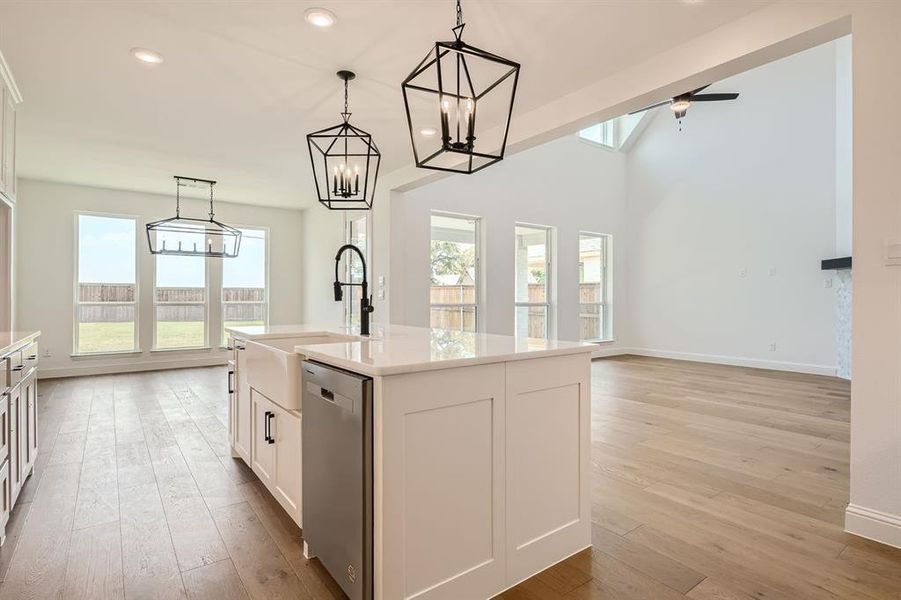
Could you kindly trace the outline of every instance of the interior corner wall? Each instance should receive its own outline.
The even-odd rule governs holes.
[[[644,354],[829,374],[836,372],[836,298],[831,273],[820,271],[820,260],[834,255],[836,239],[836,50],[832,42],[719,82],[714,90],[740,92],[736,101],[692,105],[680,131],[670,111],[661,109],[632,149],[627,162],[629,285],[630,310],[629,343]]]
[[[392,321],[410,325],[429,326],[430,238],[430,213],[435,210],[480,217],[481,223],[482,294],[480,329],[485,332],[512,335],[514,331],[514,227],[517,222],[553,227],[554,233],[552,283],[554,338],[577,341],[579,334],[578,269],[578,236],[581,231],[613,235],[613,267],[612,331],[615,341],[604,346],[611,350],[621,343],[619,332],[626,319],[626,286],[620,283],[626,272],[624,158],[622,154],[567,136],[508,157],[503,162],[470,176],[451,176],[392,198],[391,215],[393,236],[390,242],[393,261],[391,289]]]
[[[17,280],[16,290],[17,326],[24,330],[41,330],[40,352],[50,351],[51,356],[41,358],[41,376],[55,376],[106,373],[216,364],[225,364],[228,354],[214,343],[212,349],[150,352],[152,336],[153,260],[145,244],[138,246],[139,337],[142,350],[139,354],[72,357],[73,345],[75,242],[75,214],[80,211],[136,216],[139,229],[148,222],[171,216],[175,200],[168,196],[25,179],[18,181],[16,246]],[[302,211],[223,202],[216,205],[217,217],[231,225],[269,228],[269,321],[274,325],[300,322],[302,315]],[[182,199],[182,214],[204,216],[209,209],[205,200]],[[217,290],[211,290],[210,301],[218,300]]]

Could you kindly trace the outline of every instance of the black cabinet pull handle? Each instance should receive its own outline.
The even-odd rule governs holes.
[[[269,442],[270,438],[269,431],[269,419],[270,411],[265,411],[264,416],[264,440]]]
[[[37,359],[37,355],[35,354],[28,356],[26,360],[31,361],[32,361]]]
[[[19,372],[17,371],[22,371],[24,367],[24,365],[19,365],[12,367],[12,369],[10,370],[14,371]]]
[[[228,381],[227,385],[228,389],[228,394],[233,394],[235,390],[234,389],[233,381],[234,375],[234,371],[228,371]]]
[[[274,418],[275,414],[271,412],[268,412],[267,422],[269,423],[269,436],[268,443],[270,444],[274,444],[275,442],[274,438],[272,437],[271,426],[272,419]]]

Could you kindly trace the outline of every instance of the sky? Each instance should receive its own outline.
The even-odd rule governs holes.
[[[79,215],[79,281],[85,283],[135,283],[136,220],[127,218],[117,218],[88,215]],[[238,258],[223,258],[223,286],[228,287],[264,287],[266,266],[266,244],[264,232],[257,230],[242,230],[242,240]],[[177,256],[157,256],[157,287],[203,287],[205,280],[205,261],[201,258]],[[148,252],[146,241],[142,236],[140,251]]]

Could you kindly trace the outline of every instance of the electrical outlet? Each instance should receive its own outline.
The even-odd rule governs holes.
[[[376,295],[377,299],[381,300],[385,300],[385,276],[379,276],[377,280],[377,290]]]
[[[776,343],[774,342],[769,345],[769,350],[772,351],[776,351]]]
[[[739,276],[740,278],[744,278],[747,277],[747,269],[743,268],[742,267],[739,271]]]
[[[50,358],[48,357],[52,357],[52,353],[50,348],[44,348],[43,355],[43,357]]]

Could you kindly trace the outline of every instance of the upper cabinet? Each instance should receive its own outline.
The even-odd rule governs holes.
[[[10,200],[16,200],[16,109],[21,100],[21,96],[10,71],[1,52],[0,54],[0,102],[0,144],[0,193]]]

